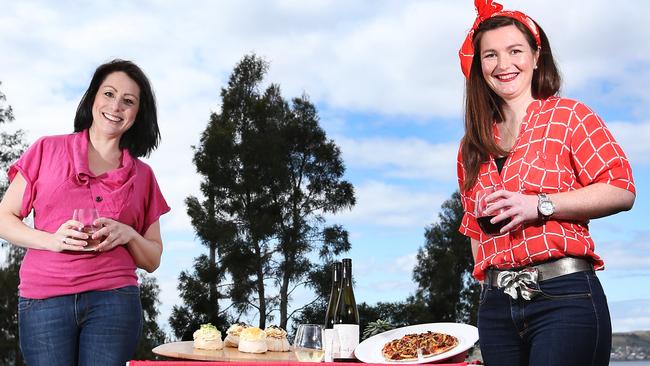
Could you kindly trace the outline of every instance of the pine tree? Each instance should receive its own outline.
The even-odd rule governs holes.
[[[316,110],[305,95],[288,103],[281,95],[279,86],[272,84],[262,91],[261,84],[268,69],[268,63],[254,55],[247,55],[238,63],[229,79],[228,86],[221,91],[222,105],[219,113],[213,113],[195,151],[194,162],[202,178],[201,189],[204,200],[193,197],[188,198],[188,211],[199,238],[211,251],[206,263],[213,276],[208,278],[211,310],[218,309],[218,301],[226,296],[231,300],[235,319],[245,315],[256,315],[259,320],[259,327],[266,327],[266,320],[273,320],[278,310],[280,326],[286,327],[291,293],[296,287],[310,284],[309,272],[317,268],[318,263],[312,263],[308,256],[314,252],[323,261],[350,248],[346,232],[340,225],[325,226],[324,214],[337,212],[354,204],[353,186],[342,179],[344,169],[339,150],[319,126]],[[185,299],[185,311],[179,307],[176,319],[202,316],[190,313],[189,308],[196,308],[197,297]],[[191,281],[196,281],[198,270],[195,275],[183,274],[180,287],[189,290]],[[231,281],[225,288],[222,282],[226,277]]]
[[[430,319],[421,319],[426,322],[437,322],[444,321],[476,324],[480,285],[471,276],[474,262],[471,251],[470,239],[458,232],[464,212],[459,193],[455,192],[450,199],[443,203],[438,222],[427,228],[425,233],[426,241],[424,247],[419,249],[417,255],[417,263],[413,271],[413,277],[418,286],[415,294],[409,301],[425,303]]]
[[[0,240],[0,250],[4,249],[6,256],[0,266],[0,364],[7,365],[22,365],[23,363],[19,347],[17,310],[18,290],[18,272],[25,250]],[[6,173],[8,166],[12,163],[22,154],[26,147],[24,140],[24,133],[21,129],[11,133],[4,131],[0,132],[0,197],[4,196],[8,183]],[[14,120],[13,110],[10,105],[5,105],[6,97],[0,90],[0,127]]]
[[[133,358],[137,360],[151,359],[155,359],[156,357],[151,350],[158,345],[165,343],[166,339],[165,333],[160,328],[156,319],[160,313],[158,309],[160,302],[159,298],[160,290],[158,283],[155,277],[151,275],[147,275],[144,271],[138,270],[140,297],[144,316],[143,329],[137,349]]]

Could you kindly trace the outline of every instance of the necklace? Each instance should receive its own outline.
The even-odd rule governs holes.
[[[500,134],[500,141],[499,145],[505,150],[509,152],[514,145],[518,136],[518,132],[520,125],[519,123],[515,129],[517,132],[516,134],[510,127],[509,129],[507,122],[500,122],[501,126],[499,130]]]

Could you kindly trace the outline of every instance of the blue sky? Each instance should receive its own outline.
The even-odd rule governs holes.
[[[330,218],[350,230],[357,300],[369,302],[403,300],[416,289],[410,278],[417,250],[424,242],[424,227],[436,221],[440,206],[456,190],[455,161],[458,142],[462,135],[463,80],[456,52],[474,18],[473,0],[421,1],[344,1],[340,0],[206,1],[138,1],[87,2],[83,1],[0,1],[0,82],[17,118],[13,126],[26,130],[29,143],[40,136],[71,132],[77,104],[96,66],[113,58],[133,59],[149,76],[157,94],[162,143],[147,162],[152,166],[173,211],[161,220],[165,244],[162,265],[155,273],[162,290],[161,322],[166,322],[171,306],[179,302],[176,288],[179,271],[192,267],[192,259],[205,251],[194,237],[182,200],[190,194],[198,194],[199,180],[191,161],[191,145],[196,144],[211,112],[220,109],[219,92],[237,61],[245,54],[254,52],[271,62],[267,81],[280,84],[286,99],[306,93],[318,107],[322,126],[341,148],[347,168],[346,176],[355,186],[358,204],[352,210]],[[650,329],[650,255],[648,251],[650,200],[646,194],[650,187],[650,119],[646,110],[650,102],[650,48],[647,44],[649,1],[627,0],[620,6],[608,0],[591,0],[587,10],[582,2],[503,0],[505,8],[524,10],[546,30],[564,78],[562,95],[585,102],[603,117],[632,162],[638,193],[634,210],[611,217],[592,221],[591,230],[599,254],[605,258],[607,269],[599,274],[609,298],[615,331]],[[296,305],[310,298],[307,293],[295,294]]]

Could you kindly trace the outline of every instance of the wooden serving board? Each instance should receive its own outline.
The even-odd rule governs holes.
[[[249,362],[254,361],[266,362],[275,361],[297,361],[294,352],[269,352],[258,354],[239,352],[236,348],[226,347],[220,350],[209,350],[195,349],[193,346],[193,341],[182,341],[162,344],[154,348],[152,352],[158,355],[172,358],[208,361],[216,361],[237,362],[245,361]]]

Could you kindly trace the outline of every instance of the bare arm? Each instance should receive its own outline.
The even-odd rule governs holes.
[[[635,194],[627,190],[604,183],[595,183],[577,190],[552,194],[548,195],[555,206],[555,212],[551,218],[553,220],[561,220],[585,222],[591,219],[603,217],[631,209],[635,200]],[[504,233],[520,225],[537,221],[538,217],[537,207],[538,199],[537,195],[525,195],[517,192],[499,191],[490,196],[490,201],[497,200],[490,208],[488,212],[495,212],[504,207],[505,211],[494,218],[492,222],[497,222],[510,217],[512,221],[500,231]]]
[[[80,223],[76,221],[70,220],[63,223],[55,233],[51,233],[44,231],[35,229],[30,227],[23,222],[20,214],[24,192],[26,188],[26,182],[23,176],[18,172],[10,184],[0,204],[0,237],[11,243],[21,247],[59,252],[65,250],[82,250],[86,243],[87,235],[79,231]]]

